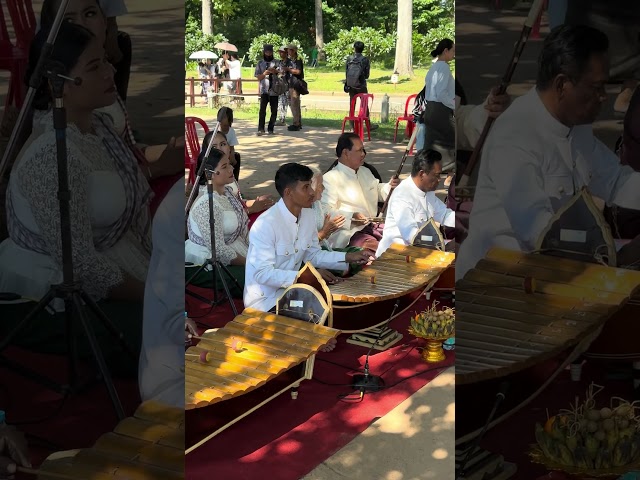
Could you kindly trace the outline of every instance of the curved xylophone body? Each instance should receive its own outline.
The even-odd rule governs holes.
[[[134,415],[121,421],[112,432],[101,436],[92,448],[52,455],[41,466],[38,478],[42,480],[55,480],[57,475],[80,480],[144,480],[152,478],[162,480],[175,480],[184,479],[184,410],[149,401],[139,406]]]
[[[345,333],[359,332],[379,326],[386,322],[396,300],[400,299],[400,307],[396,312],[396,316],[410,308],[420,297],[424,291],[436,285],[453,288],[453,266],[456,254],[417,247],[393,244],[381,256],[355,275],[335,285],[328,285],[311,274],[308,269],[302,269],[296,282],[308,284],[330,296],[332,300],[332,313],[329,318],[328,325]]]
[[[240,315],[217,331],[205,333],[198,345],[187,350],[185,360],[185,407],[187,411],[187,454],[287,390],[298,387],[302,381],[312,377],[315,353],[332,339],[338,336],[339,331],[318,324],[246,308]],[[199,357],[202,352],[209,352],[209,360],[203,363]],[[237,341],[242,341],[241,348],[237,348]]]
[[[640,272],[631,271],[555,257],[493,248],[456,286],[456,401],[457,405],[456,436],[459,442],[467,441],[479,432],[492,408],[497,393],[505,380],[509,385],[508,392],[495,417],[496,420],[516,408],[546,386],[573,359],[577,358],[597,336],[605,322],[637,291],[640,284]]]

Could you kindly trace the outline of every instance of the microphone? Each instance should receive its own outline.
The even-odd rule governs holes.
[[[381,328],[379,333],[375,341],[369,349],[366,356],[364,368],[364,374],[354,375],[353,378],[353,382],[352,386],[361,392],[361,397],[363,397],[366,391],[376,391],[380,390],[385,386],[382,377],[375,375],[370,375],[369,368],[369,357],[372,350],[377,344],[388,325],[393,318],[396,311],[399,307],[399,299],[397,299],[394,305],[393,309],[389,318]]]

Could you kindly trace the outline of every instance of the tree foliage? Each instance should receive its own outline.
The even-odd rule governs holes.
[[[363,54],[369,58],[371,62],[383,61],[385,57],[391,52],[395,44],[395,34],[384,34],[373,28],[367,28],[355,27],[349,30],[342,30],[338,33],[338,37],[325,45],[325,50],[327,58],[327,65],[335,69],[344,68],[346,57],[353,53],[353,45],[355,41],[361,41],[366,45]]]
[[[297,39],[308,54],[315,43],[315,2],[310,0],[212,0],[212,21],[214,34],[222,34],[238,47],[240,56],[249,51],[256,38],[269,32],[275,32],[282,38]],[[357,38],[374,49],[368,54],[379,61],[386,61],[393,55],[395,44],[388,48],[388,38],[395,40],[397,24],[397,0],[322,0],[325,51],[332,59],[331,65],[341,64],[343,57],[351,52],[355,31],[364,36]],[[453,38],[454,26],[454,0],[413,0],[414,63],[426,63],[429,59],[423,52],[430,52],[432,39],[444,35]],[[209,42],[198,38],[197,28],[201,25],[201,0],[185,0],[185,9],[187,28],[195,26],[188,44],[205,44]],[[330,44],[334,47],[329,55]],[[416,39],[421,45],[415,44]]]
[[[306,55],[301,50],[302,47],[300,41],[295,39],[291,40],[274,33],[267,33],[254,38],[249,48],[248,55],[248,60],[255,65],[259,60],[263,58],[263,48],[264,44],[271,44],[274,48],[274,58],[279,59],[278,51],[279,47],[288,45],[292,43],[298,47],[298,57],[302,59],[306,64],[307,60]]]

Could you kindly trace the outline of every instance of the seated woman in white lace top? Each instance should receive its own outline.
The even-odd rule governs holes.
[[[247,212],[237,193],[232,187],[235,183],[232,164],[229,159],[229,147],[211,151],[207,168],[214,172],[211,176],[213,184],[213,211],[215,226],[214,234],[217,259],[226,267],[238,283],[229,278],[225,278],[233,296],[242,299],[244,284],[244,268],[248,246],[248,226],[249,220]],[[199,269],[212,255],[212,244],[210,223],[209,198],[206,193],[206,179],[204,175],[201,180],[201,194],[191,207],[187,225],[188,239],[185,243],[185,262],[193,264],[186,269],[186,279],[188,280],[195,276],[190,283],[197,286],[214,287],[214,275],[211,269],[207,268],[196,274]],[[198,168],[203,159],[211,136],[207,136],[203,142],[202,150],[198,160]],[[225,135],[219,134],[214,141],[214,147],[223,145]],[[221,285],[216,278],[216,284],[219,288]],[[220,155],[215,155],[216,150]]]
[[[129,122],[128,113],[123,101],[117,94],[111,104],[98,109],[111,117],[115,129],[139,161],[143,173],[148,180],[155,195],[151,203],[151,209],[153,213],[162,199],[178,178],[184,175],[184,136],[170,139],[167,144],[155,145],[143,145],[136,142]],[[107,36],[107,19],[102,10],[99,0],[69,0],[64,19],[68,22],[83,26],[89,30],[104,46]],[[51,28],[57,12],[63,0],[44,0],[40,20],[41,28],[46,30]],[[41,116],[47,112],[38,113],[37,110],[34,114],[33,131],[40,130],[47,119]]]
[[[79,26],[63,22],[51,58],[63,64],[69,76],[82,78],[81,86],[65,82],[64,97],[68,126],[66,133],[74,278],[89,296],[99,302],[109,317],[130,341],[132,347],[139,349],[142,301],[150,254],[149,185],[130,151],[113,129],[108,116],[94,113],[97,108],[113,103],[116,93],[113,81],[113,68],[105,61],[104,46],[89,31]],[[58,181],[56,138],[50,111],[49,122],[43,122],[44,131],[33,135],[13,165],[6,195],[9,237],[0,246],[0,292],[12,292],[31,300],[40,300],[52,285],[62,282],[61,224],[57,197]],[[34,330],[47,339],[47,350],[56,351],[56,339],[60,341],[59,349],[66,350],[64,315],[44,313],[33,322]],[[2,328],[8,328],[10,318],[17,320],[31,307],[23,303],[19,305],[1,305]],[[48,110],[53,100],[48,83],[45,79],[37,91],[34,105]],[[31,45],[29,68],[32,72],[46,38],[48,31],[40,31]],[[19,337],[32,346],[36,346],[35,336],[24,330]],[[55,300],[50,305],[57,313],[65,309],[61,300]],[[117,343],[107,336],[109,346],[117,348]],[[98,331],[97,337],[106,336],[106,332]],[[121,353],[115,357],[129,358]]]

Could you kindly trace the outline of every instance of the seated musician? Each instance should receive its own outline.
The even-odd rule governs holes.
[[[495,122],[483,150],[473,209],[471,213],[469,235],[462,244],[456,264],[456,278],[460,279],[494,246],[521,251],[531,251],[556,211],[584,186],[607,203],[629,208],[640,207],[640,175],[627,166],[621,166],[616,155],[594,136],[592,126],[606,97],[605,87],[609,70],[608,37],[599,30],[584,26],[562,26],[552,32],[545,40],[539,59],[536,86],[515,101]]]
[[[238,283],[227,280],[232,296],[241,299],[244,282],[244,267],[249,244],[248,240],[249,222],[247,212],[237,195],[229,185],[234,183],[233,168],[229,159],[229,151],[220,150],[221,156],[210,155],[207,166],[214,172],[211,176],[213,183],[213,200],[214,232],[216,243],[215,257],[226,266]],[[209,195],[201,195],[191,207],[187,226],[188,238],[185,243],[185,261],[196,265],[187,267],[185,274],[188,279],[207,259],[212,258],[212,244],[210,222]],[[210,269],[205,269],[191,282],[194,286],[214,287],[214,277]],[[204,148],[199,158],[199,163],[203,161],[206,151]],[[206,184],[206,175],[202,175],[201,182]],[[217,272],[215,281],[218,285]]]
[[[83,27],[64,22],[59,32],[51,58],[65,65],[70,77],[82,77],[82,85],[65,84],[65,106],[68,120],[67,139],[70,203],[71,236],[73,255],[74,278],[99,305],[135,350],[139,349],[142,318],[142,302],[151,248],[149,225],[149,186],[133,155],[113,129],[109,117],[93,111],[114,101],[113,70],[104,60],[104,49],[100,40]],[[0,244],[0,291],[16,293],[29,302],[2,305],[0,331],[5,334],[34,307],[50,288],[63,280],[60,208],[55,196],[58,189],[56,143],[51,110],[46,129],[21,152],[12,168],[7,195],[10,238]],[[60,298],[49,304],[55,313],[42,310],[27,330],[23,329],[14,341],[18,344],[51,353],[67,352],[64,305]],[[98,319],[91,315],[107,363],[112,369],[132,374],[137,370],[137,362],[131,362]],[[48,33],[41,29],[31,47],[29,66],[32,72]],[[53,100],[48,82],[44,79],[36,94],[35,104],[49,107]],[[91,356],[89,342],[81,341],[79,345],[81,357]]]
[[[294,163],[288,163],[279,168],[275,177],[276,188],[281,198],[276,204],[257,219],[249,234],[249,246],[246,261],[244,300],[245,307],[265,311],[275,312],[276,301],[283,291],[294,283],[299,270],[306,262],[310,262],[317,268],[345,271],[350,263],[364,264],[370,261],[371,251],[343,252],[323,251],[319,246],[315,215],[311,209],[314,201],[314,193],[311,184],[313,173],[308,167]],[[326,270],[319,270],[324,280],[331,284],[336,283],[339,279]]]
[[[412,240],[422,224],[432,218],[437,222],[445,226],[453,227],[455,223],[455,212],[448,208],[435,194],[442,169],[442,156],[437,150],[422,150],[415,156],[412,167],[411,176],[402,181],[394,191],[389,200],[383,233],[383,237],[376,252],[377,258],[388,249],[391,244],[411,245]]]
[[[116,92],[115,101],[99,110],[112,117],[115,129],[139,162],[143,173],[149,182],[154,194],[150,204],[152,215],[164,196],[176,181],[184,175],[184,136],[171,138],[167,144],[153,145],[143,145],[136,142],[129,122],[128,113],[123,100]],[[70,0],[65,13],[65,21],[83,26],[93,33],[108,51],[108,20],[103,10],[104,5],[110,3],[96,0]],[[50,30],[57,12],[63,0],[44,0],[42,7],[40,21],[43,30]],[[48,128],[49,116],[46,112],[35,111],[33,126],[34,134],[38,135],[43,128]]]
[[[375,251],[382,236],[383,225],[371,223],[370,219],[377,216],[378,208],[378,202],[385,200],[391,189],[396,187],[400,181],[393,177],[389,183],[383,184],[375,178],[369,169],[362,168],[366,154],[361,139],[355,133],[344,133],[339,137],[336,148],[338,162],[335,167],[324,174],[324,192],[322,198],[322,204],[325,211],[334,212],[345,217],[345,223],[329,240],[330,245],[335,248],[343,248],[349,246],[356,246]]]
[[[321,199],[324,191],[323,178],[323,174],[316,168],[310,167],[313,173],[311,184],[314,194],[314,202],[312,208],[315,214],[318,233],[318,240],[322,250],[346,252],[359,251],[363,248],[358,247],[332,248],[328,240],[330,236],[341,228],[345,221],[345,217],[341,215],[332,217],[331,213],[325,211],[322,205]],[[360,265],[350,264],[347,274],[352,275],[358,272],[362,268]],[[333,275],[341,276],[345,273],[341,271],[332,271]]]

